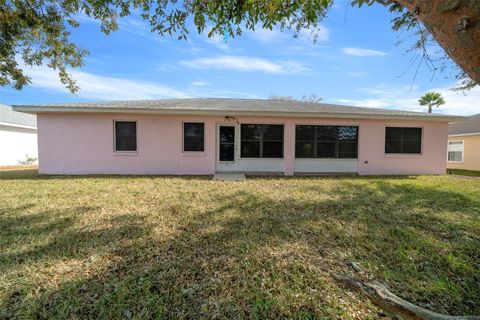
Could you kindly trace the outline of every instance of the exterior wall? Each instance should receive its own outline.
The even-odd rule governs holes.
[[[24,160],[27,154],[33,157],[37,157],[37,131],[34,129],[29,129],[10,126],[6,126],[0,125],[0,166],[9,165],[17,165],[19,160]]]
[[[216,129],[218,124],[223,123],[235,124],[238,128],[238,123],[267,123],[284,125],[284,159],[240,159],[237,151],[235,170],[251,172],[282,172],[286,175],[304,172],[357,172],[362,175],[407,174],[444,174],[446,169],[447,147],[447,123],[413,121],[363,120],[266,117],[237,117],[233,120],[215,116],[200,117],[129,114],[39,114],[37,119],[39,134],[39,172],[47,174],[214,174],[216,170]],[[295,124],[352,125],[359,126],[358,159],[353,160],[312,159],[314,160],[295,159]],[[384,155],[385,126],[408,126],[423,127],[423,138],[422,155]],[[116,154],[113,149],[113,120],[138,120],[138,154]],[[205,153],[182,153],[182,122],[205,122]],[[240,136],[237,129],[237,142]]]
[[[89,114],[69,115],[63,114],[38,114],[37,119],[37,124],[39,135],[39,172],[47,174],[200,174],[213,174],[215,170],[215,118],[181,117],[166,117],[131,114]],[[114,153],[113,138],[113,120],[137,120],[137,145],[138,153]],[[205,122],[205,152],[182,152],[182,121]]]
[[[448,162],[448,169],[458,169],[473,170],[480,171],[480,134],[477,135],[453,136],[449,136],[448,141],[464,141],[464,145],[463,162]]]
[[[319,172],[324,173],[358,173],[358,160],[354,159],[295,159],[294,173],[317,173]]]
[[[359,134],[359,174],[364,175],[382,175],[415,174],[445,174],[446,170],[448,127],[448,123],[430,122],[404,121],[384,121],[378,120],[372,121],[368,120],[361,123]],[[422,153],[418,155],[399,155],[385,154],[384,150],[385,146],[385,126],[402,126],[423,127],[422,148]]]

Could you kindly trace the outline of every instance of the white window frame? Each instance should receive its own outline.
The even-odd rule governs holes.
[[[113,121],[113,150],[115,154],[138,154],[139,147],[138,142],[138,120],[118,119],[114,120]],[[136,150],[132,151],[128,151],[116,150],[116,123],[118,122],[135,122],[136,124]]]
[[[464,154],[465,150],[464,149],[465,145],[464,140],[450,140],[448,141],[447,150],[447,161],[451,163],[463,163],[464,161]],[[450,151],[450,143],[453,142],[461,142],[461,159],[460,161],[456,161],[448,160],[448,155]],[[460,152],[458,151],[452,151],[455,152]]]

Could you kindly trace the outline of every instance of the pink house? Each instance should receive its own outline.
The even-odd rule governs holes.
[[[371,175],[445,174],[447,157],[448,123],[462,119],[461,117],[393,110],[377,109],[281,100],[205,99],[173,99],[166,100],[122,101],[90,103],[55,104],[14,106],[14,110],[37,114],[39,165],[39,172],[45,174],[167,174],[210,175],[220,172],[266,173],[290,175],[301,174],[350,174]]]

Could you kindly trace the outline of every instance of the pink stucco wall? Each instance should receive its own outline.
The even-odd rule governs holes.
[[[46,174],[214,174],[216,170],[216,124],[226,120],[219,116],[171,116],[128,114],[85,114],[39,114],[37,119],[39,148],[39,172]],[[435,122],[331,119],[256,117],[235,117],[239,123],[276,123],[285,125],[283,170],[285,175],[294,175],[295,131],[295,124],[359,125],[358,173],[364,175],[403,174],[444,174],[446,165],[447,131],[448,124]],[[385,126],[414,126],[423,128],[423,143],[421,155],[384,155]],[[138,154],[122,154],[114,152],[113,143],[113,120],[138,120]],[[205,122],[205,153],[182,153],[182,122]]]

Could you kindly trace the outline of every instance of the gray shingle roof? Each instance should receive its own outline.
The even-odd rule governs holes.
[[[460,122],[455,122],[450,124],[449,127],[449,135],[464,134],[480,133],[480,114],[476,114],[476,115],[471,116]]]
[[[397,110],[358,107],[320,103],[313,103],[297,101],[283,100],[207,98],[200,99],[179,99],[145,100],[114,101],[53,104],[46,104],[14,106],[14,110],[33,113],[40,112],[121,112],[129,113],[134,112],[153,113],[231,115],[267,115],[290,116],[317,116],[359,118],[394,118],[425,119],[435,121],[457,121],[463,118],[454,116]]]
[[[36,127],[36,116],[34,115],[13,111],[11,106],[4,105],[0,104],[0,123],[4,123],[8,124],[26,126],[32,127]]]

